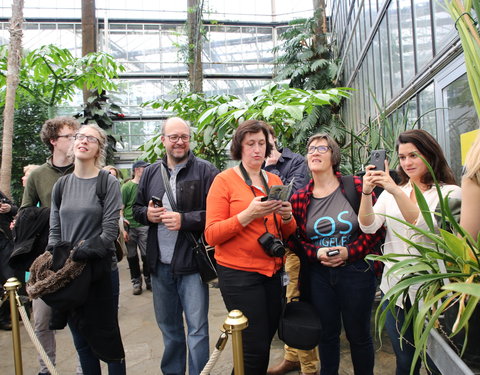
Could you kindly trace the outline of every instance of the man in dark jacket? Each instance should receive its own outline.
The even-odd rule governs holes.
[[[264,165],[264,169],[280,177],[284,185],[288,185],[293,180],[293,187],[291,193],[291,195],[298,190],[306,186],[310,180],[310,176],[305,158],[305,157],[288,149],[287,147],[279,148],[273,127],[269,125],[269,142],[273,145],[271,154],[267,157]]]
[[[8,258],[11,252],[13,246],[12,239],[12,234],[10,228],[10,224],[18,209],[1,191],[0,193],[0,293],[3,297],[3,289],[2,287],[8,278],[15,276],[13,270],[8,265]],[[6,301],[0,305],[0,330],[11,330],[10,311],[10,305],[8,301]]]
[[[149,226],[147,245],[147,259],[150,269],[154,306],[157,322],[162,332],[165,347],[161,363],[161,371],[165,374],[184,374],[186,370],[186,341],[189,349],[189,375],[198,375],[208,361],[209,351],[208,324],[208,286],[201,280],[192,250],[193,245],[184,232],[192,232],[196,238],[200,237],[204,230],[205,223],[206,197],[211,184],[218,171],[212,164],[194,156],[190,149],[190,128],[185,121],[179,118],[170,118],[163,125],[161,139],[166,151],[165,158],[145,168],[139,183],[136,202],[133,206],[134,217],[138,222]],[[166,168],[170,180],[165,182],[170,185],[178,211],[173,210],[165,190],[162,174],[162,167]],[[185,339],[184,320],[183,313],[188,326],[188,337]],[[153,204],[152,197],[157,197],[162,201],[157,204]]]

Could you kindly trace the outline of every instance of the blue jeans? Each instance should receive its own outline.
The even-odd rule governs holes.
[[[402,343],[400,343],[400,333],[405,320],[405,310],[398,306],[395,306],[395,317],[391,311],[387,311],[385,324],[385,328],[389,337],[396,356],[396,375],[409,375],[413,359],[415,348],[413,345],[414,341],[413,331],[411,323],[403,335]],[[439,374],[439,371],[427,355],[427,363],[430,370],[426,371],[430,374]],[[419,375],[421,364],[421,358],[419,358],[416,363],[413,375]],[[385,310],[388,305],[388,301],[385,301],[382,305],[382,309]]]
[[[342,267],[326,267],[317,262],[310,266],[310,283],[312,303],[318,311],[322,324],[322,334],[320,340],[319,349],[321,368],[320,375],[334,375],[338,374],[340,358],[340,337],[342,322],[350,345],[351,357],[355,375],[373,375],[374,361],[374,349],[370,329],[371,314],[376,286],[376,280],[370,264],[363,260],[359,260]]]
[[[161,371],[166,375],[183,375],[186,371],[186,343],[188,346],[188,363],[190,375],[198,375],[203,369],[209,358],[208,308],[209,298],[208,285],[202,282],[199,273],[184,275],[173,275],[169,264],[158,263],[156,269],[151,275],[153,297],[156,320],[163,336],[164,346],[164,351],[161,363]],[[185,335],[183,313],[187,324],[187,339]]]
[[[95,356],[88,343],[78,330],[75,328],[73,324],[69,324],[73,339],[74,345],[77,351],[82,369],[84,375],[101,375],[100,360]],[[118,268],[111,272],[112,290],[115,308],[114,310],[116,314],[118,313],[119,297],[119,273]],[[108,371],[109,375],[122,375],[126,374],[126,366],[124,360],[120,362],[108,362]]]

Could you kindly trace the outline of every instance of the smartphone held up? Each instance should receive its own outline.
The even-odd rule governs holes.
[[[380,170],[385,171],[386,150],[373,150],[371,154],[371,157],[370,164],[375,166],[374,170]]]

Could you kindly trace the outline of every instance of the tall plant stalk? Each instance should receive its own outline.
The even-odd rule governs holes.
[[[480,0],[446,0],[445,4],[454,22],[459,34],[464,52],[467,75],[470,89],[477,114],[480,119],[480,36],[478,27],[474,18],[474,13],[479,16],[480,12]]]

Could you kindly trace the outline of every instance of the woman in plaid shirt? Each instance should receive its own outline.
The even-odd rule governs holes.
[[[293,195],[291,199],[293,211],[298,227],[297,237],[304,253],[309,260],[307,270],[309,295],[311,302],[318,311],[323,327],[319,348],[322,375],[338,374],[340,358],[340,337],[342,322],[349,342],[355,375],[373,374],[374,362],[374,349],[370,329],[370,319],[376,286],[376,280],[373,264],[364,260],[365,256],[372,251],[377,243],[382,240],[383,231],[373,234],[364,234],[359,227],[356,210],[352,207],[346,197],[340,174],[338,170],[340,163],[340,147],[328,134],[317,134],[309,138],[307,145],[307,162],[313,178],[307,186]],[[354,177],[355,188],[359,196],[363,193],[360,178]]]

